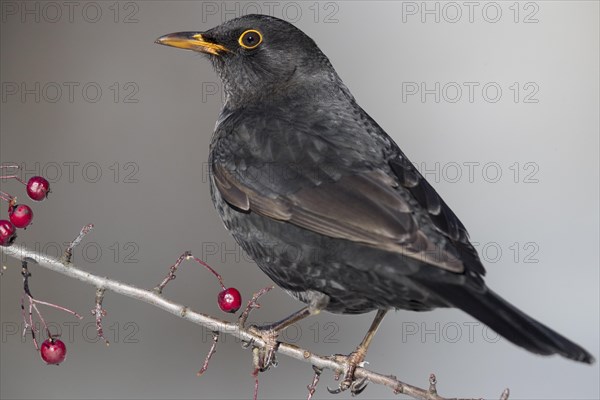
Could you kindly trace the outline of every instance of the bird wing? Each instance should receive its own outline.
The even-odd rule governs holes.
[[[468,232],[466,228],[456,215],[437,192],[412,164],[405,155],[399,151],[398,155],[389,162],[390,167],[398,179],[401,186],[410,193],[422,209],[426,210],[431,221],[437,231],[450,241],[454,251],[469,271],[473,273],[472,277],[479,275],[485,275],[486,271],[480,260],[476,250],[470,242]]]
[[[419,223],[413,214],[413,207],[402,194],[407,192],[397,182],[381,169],[343,175],[335,181],[326,181],[316,185],[307,185],[292,193],[274,193],[267,179],[257,179],[257,174],[251,180],[248,175],[238,170],[233,171],[213,158],[212,171],[215,185],[226,202],[242,211],[255,213],[270,218],[291,223],[314,232],[334,238],[343,239],[398,253],[451,272],[461,273],[465,270],[463,264],[457,255],[446,250],[444,239],[437,243],[419,227]],[[429,193],[428,201],[433,205],[432,193]],[[270,190],[260,190],[268,185]],[[443,202],[438,199],[439,208]]]
[[[398,178],[401,186],[408,190],[421,207],[427,211],[436,228],[447,237],[453,240],[460,241],[468,240],[468,234],[466,229],[463,224],[435,190],[406,157],[402,156],[389,161],[390,167]]]

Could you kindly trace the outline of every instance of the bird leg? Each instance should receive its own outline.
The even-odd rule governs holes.
[[[361,393],[367,387],[366,379],[356,380],[354,376],[356,369],[365,359],[367,351],[383,319],[387,312],[387,310],[378,310],[376,315],[367,333],[360,344],[354,352],[347,356],[336,355],[334,359],[344,362],[346,366],[343,379],[338,388],[333,390],[329,389],[330,393],[336,394],[346,390],[350,389],[353,396]]]
[[[274,323],[260,326],[253,325],[249,327],[250,332],[261,337],[266,344],[265,348],[259,349],[258,359],[259,359],[258,367],[261,372],[266,370],[273,366],[277,366],[277,362],[275,354],[278,346],[277,337],[281,331],[293,324],[312,315],[316,315],[327,306],[329,299],[327,295],[317,292],[311,293],[310,304],[285,318]]]

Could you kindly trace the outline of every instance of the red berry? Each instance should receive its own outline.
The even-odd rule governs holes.
[[[15,240],[17,238],[15,226],[8,220],[0,220],[0,246],[10,246]]]
[[[65,344],[61,340],[57,339],[49,338],[44,341],[41,346],[40,351],[41,358],[48,364],[53,364],[57,365],[61,363],[65,360],[67,351]]]
[[[33,213],[30,207],[26,205],[21,204],[19,205],[14,205],[9,208],[9,218],[13,225],[17,228],[26,228],[31,222],[33,217]]]
[[[49,182],[44,178],[40,176],[35,176],[30,178],[27,184],[27,193],[29,197],[33,200],[37,201],[41,201],[45,199],[50,191]]]
[[[218,296],[218,304],[222,311],[230,313],[234,313],[240,308],[242,300],[240,292],[234,288],[228,288],[221,291]]]

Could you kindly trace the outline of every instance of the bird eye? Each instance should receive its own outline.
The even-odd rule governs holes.
[[[247,30],[242,33],[238,40],[240,46],[246,49],[253,49],[257,47],[262,41],[262,35],[256,30]]]

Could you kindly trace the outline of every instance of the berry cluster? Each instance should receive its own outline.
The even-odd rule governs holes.
[[[8,204],[8,210],[9,220],[4,219],[0,220],[0,246],[9,246],[13,244],[17,237],[16,229],[24,229],[31,224],[33,217],[33,211],[28,205],[22,204],[18,204],[16,198],[7,193],[0,191],[0,200],[5,200]],[[40,176],[35,176],[29,179],[26,183],[15,175],[0,176],[0,179],[15,179],[25,185],[29,198],[35,201],[41,201],[45,199],[50,191],[49,182],[44,178]],[[19,168],[15,166],[3,166],[0,168]]]

